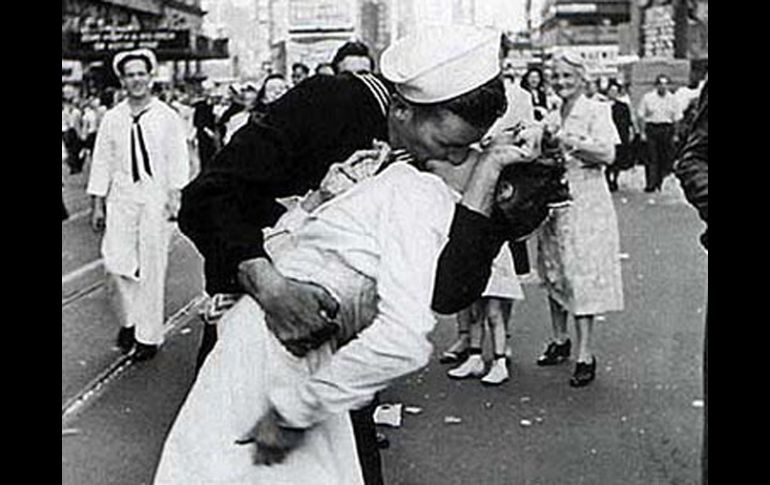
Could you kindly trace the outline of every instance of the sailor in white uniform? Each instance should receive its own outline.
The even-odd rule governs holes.
[[[102,252],[121,329],[118,336],[118,346],[127,353],[136,343],[135,360],[145,360],[154,356],[163,341],[164,286],[170,240],[179,205],[180,191],[189,179],[189,157],[181,120],[175,111],[151,95],[151,76],[157,64],[154,53],[146,48],[117,54],[112,65],[127,92],[127,98],[106,113],[97,134],[87,192],[93,196],[92,226],[97,230],[104,230]]]

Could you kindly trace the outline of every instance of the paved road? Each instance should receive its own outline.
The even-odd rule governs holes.
[[[597,323],[596,345],[599,367],[598,381],[587,388],[576,390],[567,386],[572,364],[544,369],[533,364],[548,334],[547,309],[544,293],[534,284],[524,287],[528,300],[518,306],[511,381],[498,388],[484,388],[476,381],[451,382],[435,358],[424,371],[394,384],[382,400],[422,407],[419,415],[405,414],[402,428],[386,430],[393,444],[383,453],[387,483],[409,485],[456,484],[556,485],[697,484],[702,423],[701,358],[708,261],[695,242],[702,225],[672,185],[654,198],[638,192],[635,178],[615,197],[621,228],[626,310]],[[181,319],[174,333],[155,360],[128,368],[77,411],[62,420],[62,484],[150,484],[164,437],[190,385],[200,325],[194,314]],[[194,295],[201,282],[187,277],[200,269],[194,254],[177,258],[169,286],[172,295]],[[100,292],[74,303],[82,324],[103,328],[110,326]],[[65,315],[74,310],[63,309],[63,397],[83,379],[68,375],[80,369],[64,362],[81,350],[66,333]],[[432,339],[439,350],[453,339],[453,320],[443,319]],[[111,341],[106,336],[82,343],[103,353]],[[460,424],[444,424],[447,416],[460,417]],[[177,252],[186,255],[190,247],[181,243]],[[185,298],[171,296],[173,308]],[[533,423],[523,427],[522,419]]]

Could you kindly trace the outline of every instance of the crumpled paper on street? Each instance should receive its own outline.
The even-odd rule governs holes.
[[[382,404],[377,407],[374,412],[374,420],[375,424],[397,428],[401,426],[403,405],[400,402],[395,404]]]

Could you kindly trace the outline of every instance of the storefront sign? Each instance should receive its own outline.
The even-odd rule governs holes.
[[[597,7],[596,3],[575,3],[571,4],[562,4],[554,5],[554,9],[557,14],[578,14],[593,13],[597,12]]]
[[[186,30],[180,30],[158,29],[160,30],[128,31],[115,31],[81,32],[77,40],[76,50],[99,52],[109,52],[142,48],[149,48],[154,50],[179,49],[190,49],[190,32]]]
[[[352,15],[353,10],[351,0],[289,0],[289,31],[323,31],[352,30],[354,26],[354,19]]]

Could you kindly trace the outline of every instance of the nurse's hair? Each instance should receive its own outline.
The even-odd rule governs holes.
[[[503,169],[498,181],[492,215],[492,221],[512,240],[520,241],[534,234],[550,214],[549,204],[560,197],[563,190],[563,182],[564,168],[560,165],[540,163],[514,163]]]

